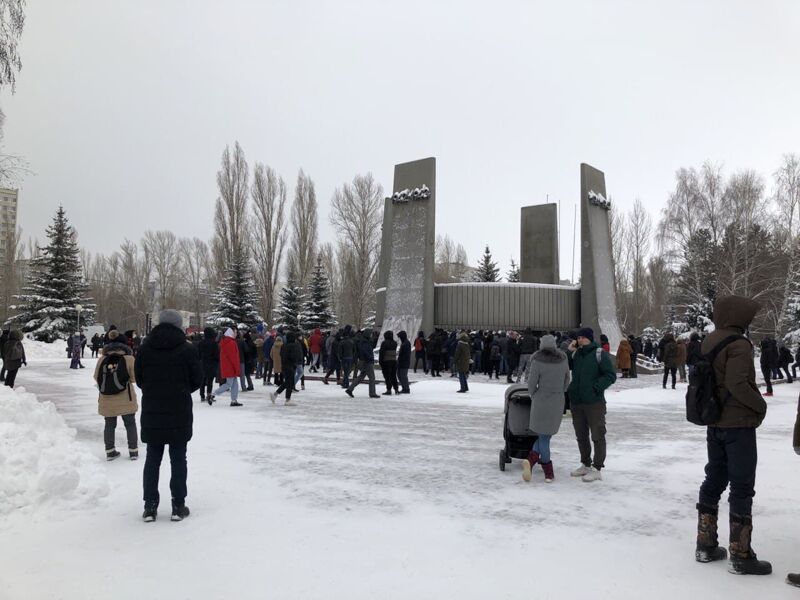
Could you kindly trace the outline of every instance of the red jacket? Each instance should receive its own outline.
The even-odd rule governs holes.
[[[220,376],[224,378],[239,377],[241,373],[240,368],[240,360],[237,342],[235,339],[224,336],[220,342]]]
[[[317,327],[311,335],[309,339],[309,344],[311,354],[320,354],[322,350],[322,336],[320,331]]]

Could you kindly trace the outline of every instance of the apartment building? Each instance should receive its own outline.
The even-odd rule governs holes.
[[[17,221],[18,190],[13,190],[4,188],[0,188],[0,265],[5,265],[8,258],[12,259],[14,258],[5,256],[9,251],[8,245],[9,239],[16,231]]]

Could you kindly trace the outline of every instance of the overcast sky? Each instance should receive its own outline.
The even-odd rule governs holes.
[[[467,2],[290,1],[197,0],[28,0],[26,25],[20,49],[23,63],[14,97],[4,91],[0,102],[6,114],[5,151],[26,156],[34,172],[21,185],[19,218],[25,234],[41,237],[58,203],[63,204],[87,249],[111,253],[125,237],[137,240],[146,229],[169,229],[182,236],[211,237],[216,173],[224,146],[239,139],[249,162],[262,161],[277,169],[292,190],[298,169],[303,168],[316,182],[323,242],[334,239],[327,215],[333,190],[356,174],[371,171],[389,193],[394,164],[429,156],[437,157],[437,231],[463,243],[473,264],[487,242],[505,270],[510,257],[519,258],[519,207],[559,199],[563,206],[561,276],[570,276],[572,215],[579,192],[579,164],[585,161],[606,172],[607,189],[616,203],[627,208],[639,196],[656,216],[673,185],[674,170],[710,159],[724,163],[728,173],[748,167],[770,176],[784,152],[800,152],[800,2],[704,1]]]

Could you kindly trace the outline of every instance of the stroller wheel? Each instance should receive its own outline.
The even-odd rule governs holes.
[[[501,449],[499,455],[499,467],[501,471],[505,471],[505,466],[507,462],[507,458],[504,449]]]

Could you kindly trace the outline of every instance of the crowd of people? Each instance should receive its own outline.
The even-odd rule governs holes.
[[[138,459],[138,438],[148,445],[143,477],[144,521],[155,521],[160,500],[158,485],[160,464],[168,446],[171,465],[172,520],[182,520],[190,514],[186,505],[187,445],[192,436],[192,392],[200,390],[201,401],[213,405],[218,395],[229,393],[232,407],[242,406],[238,394],[254,390],[254,379],[276,388],[269,396],[272,402],[285,393],[284,405],[293,405],[292,395],[305,389],[306,368],[326,385],[336,382],[352,398],[357,387],[367,379],[369,397],[378,398],[375,362],[382,372],[386,395],[410,393],[409,369],[440,377],[444,371],[459,379],[459,394],[469,391],[468,378],[478,374],[512,383],[524,381],[531,398],[530,431],[536,434],[535,444],[523,463],[523,480],[531,482],[533,466],[540,464],[547,483],[555,481],[550,445],[569,406],[581,464],[570,473],[588,482],[601,481],[606,455],[606,405],[604,391],[615,382],[617,370],[625,377],[635,377],[638,354],[650,355],[664,365],[663,387],[692,377],[693,370],[712,379],[714,396],[719,398],[720,414],[707,425],[707,464],[697,503],[698,523],[695,559],[703,563],[730,558],[732,573],[765,575],[772,572],[770,563],[758,559],[751,545],[757,452],[755,431],[766,414],[772,378],[784,376],[791,384],[800,361],[784,346],[768,336],[760,342],[760,365],[768,390],[762,395],[756,382],[753,347],[746,333],[759,307],[753,300],[732,296],[718,299],[714,307],[715,331],[703,338],[694,332],[687,341],[668,332],[656,343],[629,335],[618,344],[615,364],[606,338],[585,327],[571,333],[549,332],[540,336],[529,328],[522,332],[450,331],[418,332],[412,343],[406,331],[378,333],[368,328],[358,331],[349,326],[326,332],[316,329],[307,335],[292,331],[256,329],[208,328],[187,338],[180,313],[172,310],[161,311],[158,324],[144,339],[111,326],[105,335],[91,338],[92,354],[100,356],[93,375],[99,389],[98,412],[104,419],[104,443],[108,461],[121,456],[114,443],[118,416],[126,429],[129,459]],[[19,368],[27,363],[19,330],[4,330],[0,338],[3,367],[0,377],[12,388]],[[727,487],[729,491],[730,542],[727,551],[718,542],[719,499]],[[70,359],[79,359],[86,344],[78,333],[69,341]],[[800,455],[800,404],[792,444]],[[137,431],[135,415],[140,409],[137,387],[141,390],[141,432]],[[789,575],[789,582],[800,586],[800,575]]]

